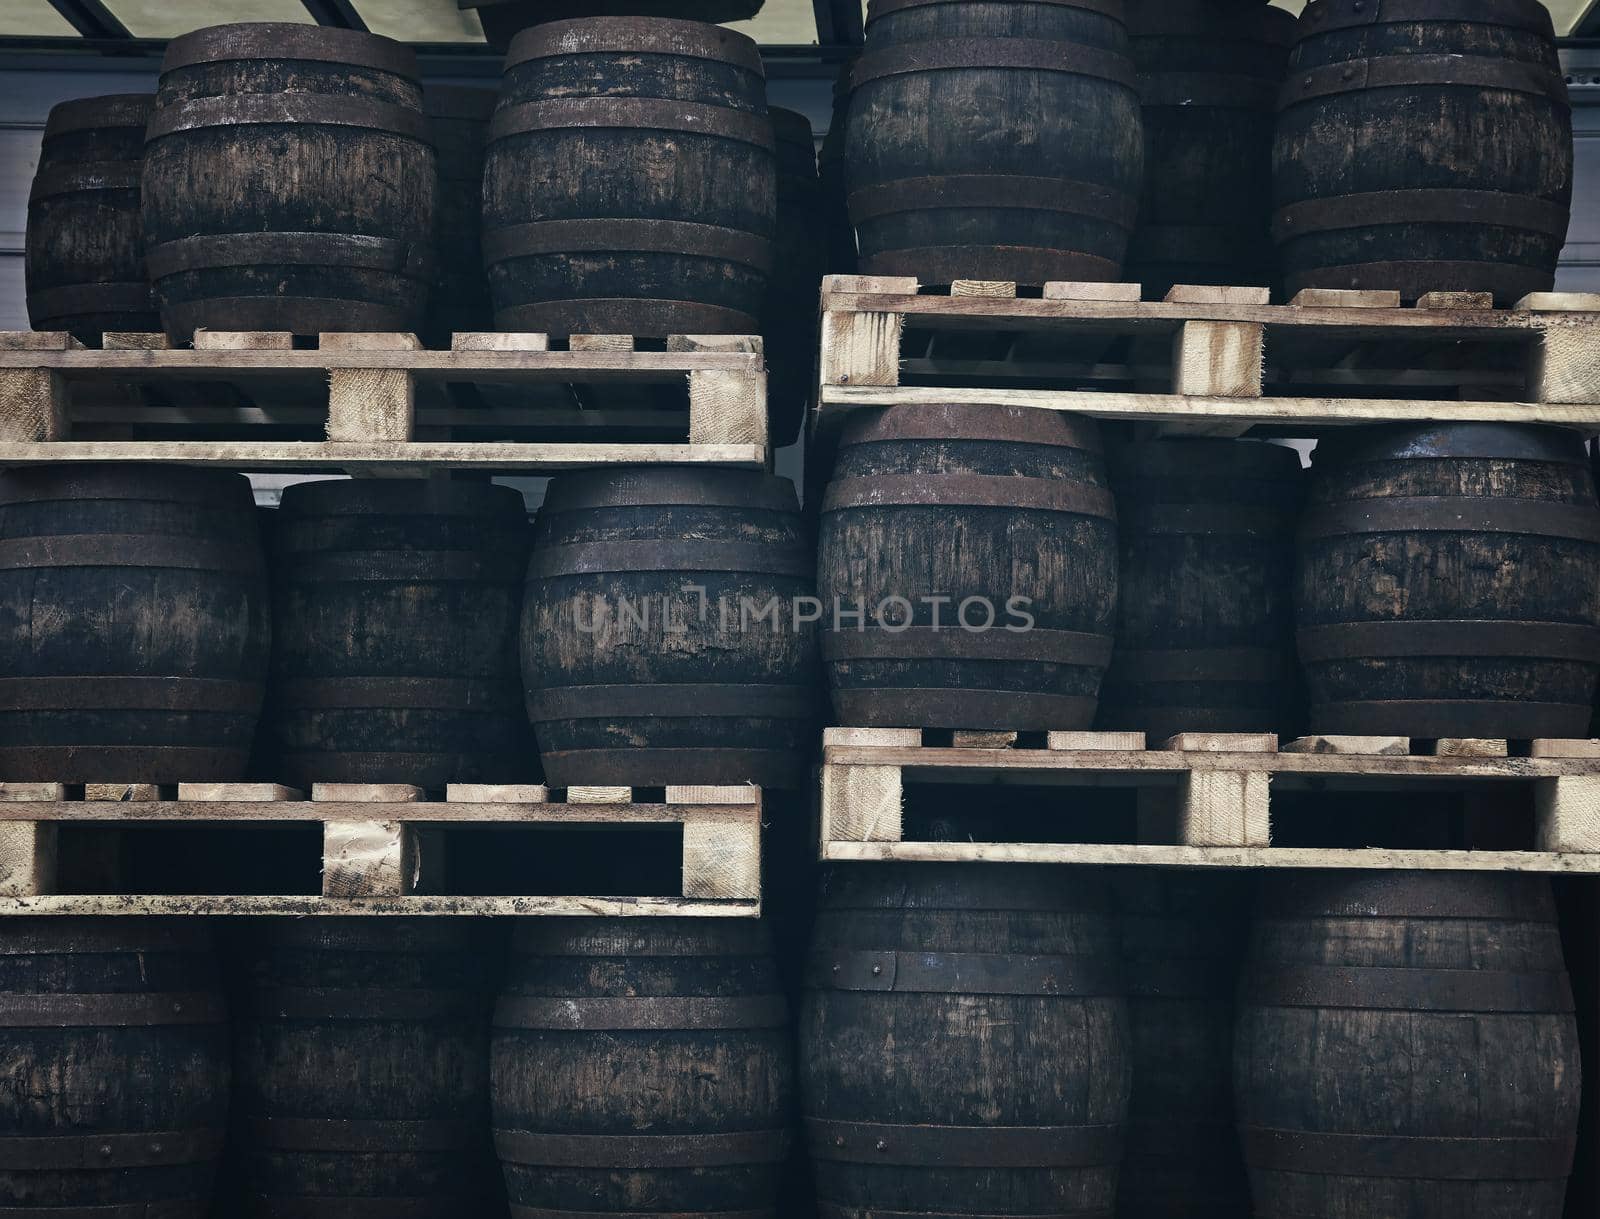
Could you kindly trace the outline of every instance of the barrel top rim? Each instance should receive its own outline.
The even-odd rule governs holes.
[[[241,22],[204,27],[169,41],[161,66],[161,73],[208,62],[295,60],[303,57],[315,62],[335,62],[387,72],[418,81],[418,65],[414,49],[396,40],[364,30],[344,29],[297,22]],[[245,44],[236,51],[227,44],[231,41]]]
[[[1502,3],[1520,6],[1526,13],[1523,23],[1512,27],[1555,37],[1554,21],[1550,11],[1541,0],[1501,0]],[[1349,27],[1353,22],[1320,29],[1313,28],[1317,19],[1311,14],[1329,11],[1338,0],[1309,0],[1296,20],[1297,34],[1296,41],[1303,41]],[[1447,14],[1418,16],[1405,12],[1407,5],[1394,6],[1400,10],[1381,20],[1361,20],[1358,24],[1370,26],[1376,24],[1447,23],[1452,20]],[[1470,18],[1459,18],[1464,24],[1492,24],[1486,21],[1474,21]],[[1374,5],[1380,17],[1384,16],[1381,5]]]
[[[1032,408],[960,403],[910,403],[869,411],[854,412],[846,420],[838,443],[840,448],[883,442],[932,442],[934,437],[919,435],[916,424],[941,418],[971,425],[980,434],[973,437],[948,437],[953,441],[1032,444],[1102,453],[1103,447],[1098,426],[1090,419],[1054,411],[1039,411]],[[902,434],[897,424],[911,423],[910,434]],[[1004,421],[1007,432],[997,431],[995,425]]]
[[[43,138],[48,140],[54,136],[70,131],[102,129],[110,130],[143,126],[155,105],[155,94],[130,92],[64,100],[52,106],[47,116]],[[86,120],[97,118],[104,120],[125,109],[140,111],[144,117],[144,122],[133,121],[138,115],[129,114],[127,122],[102,121],[92,122]]]
[[[1284,445],[1222,437],[1166,437],[1110,446],[1107,460],[1114,475],[1134,479],[1153,476],[1210,477],[1220,472],[1269,478],[1298,485],[1305,473],[1297,450]],[[1226,459],[1214,462],[1206,460],[1186,470],[1181,463],[1196,457],[1208,458],[1213,455]],[[1236,466],[1230,470],[1221,469],[1230,465]]]
[[[617,507],[696,506],[694,498],[663,498],[690,495],[696,487],[714,488],[720,491],[745,491],[748,502],[735,510],[769,510],[799,512],[799,499],[792,479],[760,471],[701,467],[618,467],[564,472],[551,477],[540,515],[592,510],[600,505]]]
[[[617,39],[633,53],[676,55],[724,61],[765,76],[759,45],[749,36],[719,25],[677,18],[650,18],[634,16],[596,16],[547,22],[525,28],[512,38],[505,60],[506,70],[541,59],[578,54],[618,53],[603,48],[602,44]],[[592,49],[582,46],[586,34],[597,44]]]
[[[1589,462],[1581,437],[1573,430],[1556,425],[1487,423],[1400,423],[1353,429],[1350,433],[1324,438],[1313,454],[1312,471],[1336,469],[1343,465],[1387,461],[1423,460],[1498,456],[1507,460],[1545,461],[1586,468]]]
[[[394,499],[405,505],[400,516],[439,516],[439,506],[466,508],[481,504],[486,510],[503,509],[509,517],[514,505],[518,518],[525,520],[525,500],[517,489],[503,484],[403,479],[386,480],[330,479],[293,484],[283,490],[278,511],[286,513],[285,521],[303,516],[319,516],[329,509],[360,507],[366,511],[342,512],[338,515],[365,516],[387,515],[396,511]]]

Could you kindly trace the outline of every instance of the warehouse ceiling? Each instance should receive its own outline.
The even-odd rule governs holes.
[[[355,26],[414,43],[475,45],[483,42],[482,30],[473,12],[458,10],[456,0],[0,0],[0,39],[32,38],[101,40],[106,39],[163,40],[199,27],[226,21],[290,21]],[[832,45],[854,41],[849,30],[855,0],[769,0],[757,19],[735,25],[767,46]],[[1547,0],[1559,35],[1600,35],[1600,0]],[[1298,12],[1304,0],[1273,0],[1278,6]]]

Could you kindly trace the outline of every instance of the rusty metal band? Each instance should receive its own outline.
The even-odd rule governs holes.
[[[9,992],[0,997],[0,1028],[123,1028],[226,1023],[226,1006],[221,995],[211,992],[118,993],[100,994],[72,993],[28,994]]]
[[[852,950],[836,950],[814,953],[808,961],[808,985],[815,989],[904,993],[1076,997],[1119,996],[1125,993],[1120,966],[1113,958],[1091,956]]]
[[[178,677],[89,676],[0,677],[0,709],[38,711],[98,709],[125,711],[158,711],[196,713],[221,712],[258,713],[265,691],[263,683],[213,679]]]
[[[471,747],[430,752],[414,751],[367,751],[311,749],[299,750],[280,748],[276,757],[286,767],[293,767],[301,774],[316,773],[324,776],[325,781],[369,782],[374,775],[402,774],[435,767],[458,768],[466,758],[490,770],[505,774],[523,772],[526,768],[530,750],[491,749],[475,743]]]
[[[814,559],[807,553],[797,553],[760,543],[705,541],[582,542],[536,548],[528,569],[528,580],[577,575],[627,573],[635,576],[663,572],[735,572],[756,575],[815,578]]]
[[[1124,494],[1118,504],[1123,535],[1222,536],[1250,537],[1292,543],[1297,519],[1293,512],[1260,505],[1228,504],[1165,504],[1145,503]]]
[[[1004,37],[972,37],[922,40],[869,50],[861,55],[849,69],[850,86],[854,91],[873,81],[901,75],[968,70],[988,72],[1015,70],[1058,73],[1104,80],[1134,90],[1137,82],[1133,64],[1124,53],[1103,50],[1076,42]]]
[[[1274,964],[1243,979],[1240,990],[1240,1003],[1271,1007],[1322,1008],[1435,1012],[1516,1013],[1564,1014],[1575,1010],[1569,979],[1564,972],[1522,973],[1503,971],[1389,967],[1353,967]]]
[[[527,573],[523,552],[353,550],[347,551],[287,552],[274,576],[285,583],[323,586],[335,582],[393,582],[413,584],[457,583],[488,584],[521,584]]]
[[[1553,26],[1547,9],[1532,0],[1452,0],[1446,16],[1436,0],[1383,0],[1379,3],[1334,5],[1323,0],[1317,0],[1307,7],[1301,28],[1306,38],[1312,38],[1332,30],[1384,24],[1436,23],[1442,22],[1504,26],[1553,37]]]
[[[404,677],[354,677],[296,678],[273,681],[271,698],[275,707],[317,710],[354,709],[423,709],[495,712],[521,706],[522,684],[513,676],[495,679]],[[3,701],[3,683],[0,683],[0,701]]]
[[[1120,24],[1124,22],[1125,0],[1029,0],[1030,3],[1082,10],[1111,18]],[[933,5],[963,3],[965,0],[870,0],[867,19],[868,24],[893,13],[916,8],[925,8]]]
[[[495,1129],[494,1142],[499,1158],[508,1163],[541,1167],[571,1167],[629,1169],[660,1168],[705,1168],[780,1163],[788,1158],[791,1135],[788,1129],[688,1134],[640,1135],[583,1135]]]
[[[780,995],[721,997],[691,996],[570,998],[509,996],[497,1000],[492,1023],[500,1028],[582,1031],[622,1030],[653,1031],[768,1029],[787,1027],[788,1019],[787,1001]]]
[[[667,506],[718,507],[773,511],[794,515],[799,509],[793,486],[787,479],[753,475],[735,480],[708,480],[702,471],[657,466],[644,472],[626,469],[567,476],[552,482],[540,510],[541,521],[558,513],[622,507],[654,508]]]
[[[413,989],[318,987],[263,987],[250,990],[249,997],[256,1016],[263,1019],[316,1020],[399,1021],[472,1018],[483,1013],[486,1007],[483,997],[473,991],[453,989]]]
[[[1456,700],[1441,698],[1351,700],[1313,703],[1310,707],[1310,727],[1319,733],[1380,734],[1431,736],[1492,737],[1514,725],[1516,739],[1569,738],[1582,736],[1591,717],[1589,700],[1565,704],[1506,698]]]
[[[209,28],[176,38],[169,43],[162,64],[162,73],[203,64],[258,60],[273,62],[295,61],[331,63],[348,67],[374,69],[413,79],[419,74],[415,52],[407,45],[368,32],[313,25],[277,22],[232,24]]]
[[[484,229],[481,246],[486,267],[515,258],[551,254],[604,251],[617,254],[643,252],[723,259],[766,272],[772,270],[772,241],[753,232],[708,224],[658,219],[609,219],[587,220],[551,220]]]
[[[541,689],[527,693],[529,717],[541,722],[615,717],[676,718],[724,717],[811,720],[818,712],[818,693],[810,687],[760,684],[706,684],[591,685]]]
[[[1564,240],[1570,221],[1570,205],[1532,197],[1488,190],[1418,188],[1348,194],[1299,201],[1276,210],[1271,221],[1272,237],[1281,242],[1310,233],[1410,223],[1488,225],[1535,232]]]
[[[321,266],[374,270],[412,277],[423,275],[432,260],[426,246],[385,237],[359,234],[274,232],[213,234],[194,236],[152,246],[146,252],[146,264],[152,278],[159,279],[189,271],[256,265]]]
[[[1393,873],[1375,871],[1370,873],[1343,872],[1301,876],[1293,887],[1269,887],[1260,894],[1259,910],[1262,917],[1297,919],[1323,917],[1506,920],[1551,923],[1556,921],[1554,898],[1548,885],[1461,885],[1459,876],[1450,873],[1415,872]]]
[[[425,145],[431,158],[432,147],[427,121],[420,109],[340,95],[278,93],[200,98],[156,108],[146,133],[150,141],[190,131],[207,130],[227,130],[245,126],[328,127],[358,128],[411,139]]]
[[[1381,533],[1442,532],[1521,534],[1536,539],[1557,539],[1600,543],[1600,510],[1593,504],[1558,503],[1541,499],[1449,496],[1399,496],[1346,501],[1310,509],[1300,524],[1300,540]]]
[[[860,256],[860,273],[870,275],[921,276],[924,283],[935,284],[973,277],[978,270],[1031,286],[1054,281],[1115,282],[1122,273],[1123,261],[1077,251],[1037,245],[1019,246],[996,244],[956,244],[893,248]],[[1132,231],[1132,221],[1117,227]]]
[[[296,1150],[320,1152],[402,1152],[457,1151],[472,1147],[486,1132],[481,1124],[469,1121],[440,1119],[321,1119],[256,1116],[239,1118],[238,1124],[254,1147],[279,1150]]]
[[[43,139],[48,141],[59,136],[87,131],[113,130],[126,128],[144,131],[155,104],[153,93],[115,95],[62,102],[53,107],[47,116]]]
[[[550,786],[597,785],[641,785],[667,774],[676,774],[686,783],[727,784],[733,775],[736,782],[798,789],[806,762],[792,745],[776,743],[768,748],[712,748],[697,746],[655,748],[636,746],[602,749],[541,750],[540,756]]]
[[[609,97],[526,102],[498,108],[490,124],[489,137],[492,143],[518,135],[598,129],[667,131],[700,138],[719,138],[738,142],[775,152],[775,139],[766,115],[734,110],[714,104],[666,99]]]
[[[866,508],[915,507],[956,508],[971,507],[1042,511],[1094,517],[1115,521],[1118,515],[1112,493],[1107,489],[1059,479],[973,474],[877,474],[865,477],[837,479],[827,485],[822,513]]]
[[[1112,660],[1114,643],[1112,635],[1042,629],[1009,631],[1000,626],[984,632],[964,630],[954,620],[958,606],[945,606],[953,622],[940,628],[916,626],[896,631],[873,626],[858,630],[824,630],[821,635],[824,658],[829,661],[864,660],[915,660],[1014,661],[1104,667]]]
[[[143,165],[138,161],[103,161],[54,165],[41,168],[31,183],[29,202],[74,193],[141,189]]]
[[[219,1157],[226,1139],[226,1132],[218,1127],[176,1130],[35,1136],[0,1136],[0,1171],[82,1170],[95,1171],[200,1163]]]
[[[412,1197],[301,1195],[266,1196],[257,1194],[248,1198],[245,1212],[253,1219],[459,1219],[474,1213],[477,1200],[454,1196]]]
[[[1328,1176],[1445,1181],[1504,1181],[1563,1180],[1571,1173],[1576,1145],[1576,1135],[1552,1138],[1403,1136],[1285,1130],[1242,1125],[1239,1132],[1245,1162],[1251,1166],[1276,1171]]]
[[[682,1212],[648,1211],[628,1211],[625,1219],[776,1219],[777,1211],[771,1208],[755,1210],[729,1210]],[[617,1211],[579,1211],[568,1208],[551,1208],[527,1206],[513,1203],[509,1208],[510,1219],[619,1219]]]
[[[154,320],[152,324],[159,325],[154,290],[147,282],[88,284],[36,290],[28,294],[26,299],[30,315],[39,318],[53,318],[73,314],[109,314],[114,313],[147,314]]]
[[[1600,627],[1585,624],[1480,620],[1407,620],[1355,622],[1299,627],[1296,646],[1302,663],[1377,657],[1465,657],[1484,658],[1507,657],[1550,659],[1600,664]]]
[[[0,540],[0,570],[22,570],[79,567],[186,570],[258,574],[264,571],[264,560],[259,550],[242,544],[239,538],[191,537],[144,534],[98,534],[36,536]]]
[[[969,1168],[1069,1168],[1114,1165],[1121,1161],[1124,1129],[1118,1125],[1044,1126],[1039,1127],[906,1125],[804,1118],[810,1152],[814,1160],[946,1169]]]
[[[1107,682],[1163,683],[1173,682],[1272,682],[1286,679],[1293,671],[1293,655],[1289,650],[1266,647],[1140,649],[1119,648],[1112,653]]]
[[[752,314],[716,305],[650,296],[628,297],[579,297],[519,304],[495,309],[495,322],[502,331],[562,334],[634,334],[638,336],[666,337],[673,334],[754,334],[759,328],[759,320]]]
[[[891,411],[856,411],[846,418],[840,444],[842,448],[857,445],[906,440],[967,441],[1034,446],[1083,451],[1099,455],[1104,451],[1099,432],[1093,421],[1055,411],[1011,410],[1001,407],[966,404],[915,404],[900,406]],[[924,477],[939,478],[940,474],[927,470]]]
[[[764,68],[757,43],[743,34],[695,21],[622,16],[543,22],[524,30],[514,38],[505,65],[508,70],[539,59],[591,54],[660,55],[725,63],[764,77]]]
[[[1182,72],[1155,71],[1139,73],[1137,81],[1142,107],[1163,107],[1233,109],[1267,112],[1274,111],[1280,87],[1278,76],[1267,78],[1239,73],[1192,71]]]
[[[1348,61],[1290,73],[1278,96],[1279,111],[1286,111],[1301,103],[1343,94],[1385,88],[1464,87],[1525,93],[1545,98],[1565,108],[1569,105],[1565,80],[1561,75],[1541,65],[1483,56],[1436,54],[1409,54]]]
[[[834,687],[831,698],[839,722],[889,724],[918,723],[928,727],[1007,730],[1054,731],[1065,725],[1084,729],[1091,728],[1098,704],[1097,696],[1021,693],[1011,690],[976,687],[940,688],[874,686],[856,689]]]
[[[992,174],[918,176],[862,186],[849,193],[848,204],[853,223],[859,225],[890,215],[931,210],[971,208],[1043,211],[1065,215],[1083,216],[1130,228],[1137,217],[1138,197],[1101,184],[1050,177]]]

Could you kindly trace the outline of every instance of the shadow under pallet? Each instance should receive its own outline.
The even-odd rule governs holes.
[[[1140,733],[1061,732],[1044,734],[942,733],[921,730],[836,728],[825,731],[818,812],[820,857],[824,862],[987,862],[1224,867],[1428,869],[1600,874],[1600,741],[1416,741],[1382,737],[1307,737],[1285,742],[1264,734],[1183,734],[1150,749]]]

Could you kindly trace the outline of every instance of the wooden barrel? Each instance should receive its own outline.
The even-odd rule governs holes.
[[[1301,525],[1296,597],[1299,653],[1309,689],[1311,731],[1423,737],[1583,737],[1600,667],[1600,515],[1584,448],[1577,433],[1558,428],[1486,425],[1376,428],[1321,442],[1315,456],[1308,508]]]
[[[1312,0],[1302,15],[1281,99],[1274,155],[1274,233],[1287,292],[1309,287],[1398,290],[1407,301],[1435,290],[1487,291],[1508,305],[1529,292],[1549,290],[1566,237],[1573,184],[1572,116],[1548,10],[1539,0],[1435,0],[1431,3],[1373,6],[1346,0]]]
[[[856,56],[841,65],[833,89],[832,114],[829,127],[818,150],[818,175],[823,198],[827,237],[827,271],[831,274],[856,274],[858,255],[855,232],[850,220],[848,201],[848,175],[846,155],[849,103],[849,76]]]
[[[1341,1219],[1404,1214],[1413,1219],[1559,1219],[1574,1155],[1580,1091],[1578,1034],[1550,885],[1545,878],[1485,873],[1315,873],[1267,877],[1239,999],[1235,1069],[1238,1122],[1257,1215]]]
[[[484,252],[498,324],[502,329],[653,336],[701,333],[756,333],[771,264],[776,211],[776,178],[772,128],[766,113],[764,76],[758,46],[742,34],[698,23],[631,18],[596,18],[536,26],[516,36],[509,57],[487,158],[483,221]]]
[[[430,276],[437,173],[412,50],[366,32],[296,24],[217,25],[169,42],[148,135],[143,186],[147,256],[168,333],[185,340],[197,329],[292,331],[416,331],[423,319]]]
[[[0,1211],[9,1216],[63,1219],[147,1216],[204,1219],[227,1130],[230,1065],[227,1015],[207,928],[193,920],[40,918],[6,920],[0,956],[0,1024],[5,1030],[7,1066],[0,1090]]]
[[[488,1136],[487,1036],[490,995],[481,927],[455,919],[262,919],[245,950],[246,980],[236,1018],[235,1136],[244,1188],[243,1212],[254,1219],[334,1219],[382,1215],[421,1219],[452,1219],[479,1213],[491,1184],[493,1164]]]
[[[263,698],[270,634],[266,571],[248,482],[241,475],[195,468],[60,464],[17,468],[0,475],[0,773],[10,780],[165,783],[242,777]]]
[[[146,125],[155,100],[151,94],[126,94],[67,101],[53,107],[47,119],[38,167],[29,196],[25,266],[30,324],[37,331],[67,331],[97,347],[104,331],[152,332],[159,329],[159,318],[146,269],[140,209],[140,189]]]
[[[505,50],[515,35],[532,25],[582,17],[620,17],[678,18],[707,23],[747,20],[754,17],[763,7],[764,0],[460,0],[460,7],[476,9],[489,44],[496,50]]]
[[[765,926],[757,922],[693,919],[525,919],[517,926],[504,990],[495,1008],[491,1063],[494,1142],[504,1169],[512,1219],[649,1214],[684,1219],[773,1219],[793,1121],[793,1067],[788,1015]]]
[[[1144,158],[1139,99],[1119,0],[990,0],[955,4],[947,0],[871,0],[865,51],[852,69],[847,150],[851,216],[858,234],[863,274],[919,277],[926,284],[969,278],[1038,284],[1050,280],[1104,281],[1118,279],[1137,212]]]
[[[1132,1036],[1133,1090],[1116,1214],[1119,1219],[1239,1219],[1250,1214],[1248,1182],[1237,1144],[1233,1111],[1233,1057],[1234,993],[1245,944],[1251,884],[1234,874],[1119,868],[1112,879],[1129,1000]]]
[[[798,787],[811,752],[819,707],[812,604],[796,604],[814,593],[814,558],[802,528],[792,483],[755,472],[701,468],[612,469],[558,476],[551,483],[538,519],[522,622],[522,666],[528,705],[547,779],[553,786],[759,783],[764,786]]]
[[[1119,602],[1115,652],[1101,692],[1099,723],[1104,729],[1142,731],[1158,742],[1178,732],[1289,732],[1295,700],[1293,587],[1295,529],[1304,489],[1299,454],[1287,447],[1233,440],[1177,439],[1132,444],[1113,451],[1111,467],[1120,520]]]
[[[422,101],[436,155],[438,178],[434,239],[436,253],[426,329],[432,344],[448,349],[453,332],[485,332],[493,328],[493,312],[483,265],[480,230],[484,165],[489,124],[498,96],[490,89],[428,85]]]
[[[1080,871],[1065,885],[1061,872],[1040,867],[922,864],[841,866],[825,875],[799,1029],[802,1110],[817,1181],[818,1213],[824,1219],[858,1219],[912,1213],[943,1216],[1111,1216],[1115,1199],[1131,1085],[1130,1027],[1108,898],[1100,881]]]
[[[536,776],[517,672],[518,627],[531,535],[521,494],[513,488],[475,483],[409,480],[340,480],[298,484],[285,490],[275,529],[273,665],[266,720],[276,740],[280,772],[292,782],[400,782],[436,789],[452,782],[514,782]]]
[[[845,726],[1015,730],[1080,730],[1093,725],[1100,682],[1110,658],[1117,600],[1116,515],[1096,424],[1080,417],[1023,408],[912,405],[850,417],[823,502],[818,563],[820,594],[829,612],[823,624],[823,649],[836,717]]]
[[[1271,284],[1275,262],[1269,226],[1272,203],[1271,163],[1277,100],[1295,30],[1295,18],[1283,9],[1229,0],[1127,0],[1131,55],[1137,70],[1145,141],[1145,183],[1138,223],[1129,247],[1126,277],[1143,284],[1147,298],[1161,299],[1173,284]]]
[[[794,442],[798,437],[810,398],[817,354],[820,284],[827,267],[827,208],[818,177],[814,136],[808,118],[794,111],[772,108],[769,112],[774,128],[777,171],[777,224],[772,271],[762,312],[762,330],[768,367],[769,441],[777,448]]]

